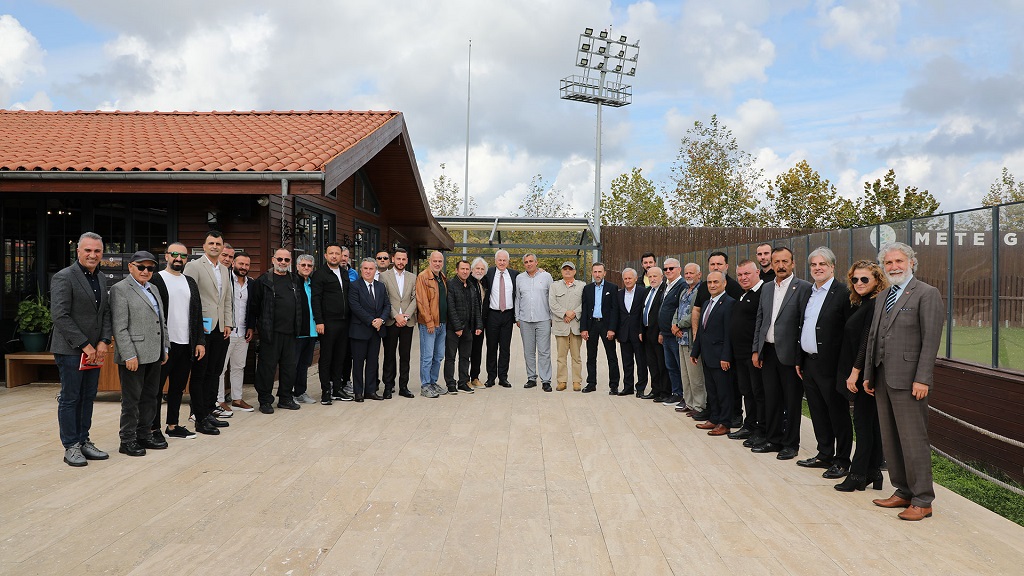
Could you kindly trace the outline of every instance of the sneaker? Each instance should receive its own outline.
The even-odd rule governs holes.
[[[447,395],[449,391],[445,388],[441,387],[435,383],[429,385],[438,396]]]
[[[430,384],[421,387],[421,396],[428,398],[437,398],[438,396],[437,392],[433,388]]]
[[[348,382],[344,385],[343,389],[343,392],[348,395],[350,396],[354,396],[354,386],[352,382]]]
[[[77,443],[69,447],[65,451],[64,462],[73,467],[82,467],[87,466],[88,462],[81,450],[81,445]]]
[[[194,413],[190,412],[188,419],[189,421],[194,423],[196,422],[196,418]]]
[[[254,412],[254,407],[250,405],[243,400],[237,400],[231,402],[231,406],[234,411],[250,412]]]
[[[231,403],[226,401],[222,402],[219,402],[218,405],[221,409],[222,411],[227,412],[231,412],[232,410]]]
[[[274,407],[269,403],[261,403],[259,409],[261,413],[266,414],[274,414]]]
[[[326,395],[322,396],[321,401],[320,400],[321,405],[332,405],[333,403],[332,399],[330,395]]]
[[[447,385],[447,393],[452,395],[456,395],[458,394],[458,390],[457,386],[453,385],[449,385],[448,387]]]
[[[662,402],[663,405],[668,406],[674,406],[684,400],[679,396],[669,396],[666,400]]]
[[[302,404],[315,404],[316,402],[308,393],[304,393],[298,396],[299,397],[294,398],[295,402]]]
[[[182,426],[177,426],[174,428],[168,427],[165,428],[165,433],[168,438],[193,439],[197,437],[197,434]]]
[[[157,430],[152,430],[152,440],[154,444],[158,445],[162,444],[166,447],[167,443],[166,439],[159,429],[155,429]]]
[[[286,401],[279,401],[276,407],[291,410],[297,410],[301,407],[293,400],[288,400]]]
[[[473,378],[469,383],[469,386],[475,388],[479,388],[484,386],[482,382],[477,378]]]
[[[80,449],[84,457],[88,460],[105,460],[109,458],[109,455],[105,452],[97,448],[93,442],[88,440],[80,445]]]
[[[460,384],[457,388],[461,391],[468,393],[473,394],[474,392],[473,388],[468,384]]]
[[[211,415],[217,418],[225,419],[233,416],[232,410],[225,410],[219,405],[212,410]]]

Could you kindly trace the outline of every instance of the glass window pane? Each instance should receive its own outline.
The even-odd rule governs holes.
[[[984,365],[992,365],[992,282],[993,264],[991,236],[991,209],[983,209],[954,215],[953,254],[953,303],[952,358]]]
[[[1013,204],[1000,207],[999,226],[999,321],[998,331],[999,343],[998,355],[999,367],[1017,370],[1024,370],[1024,260],[1020,256],[1021,245],[1024,241],[1024,204]]]
[[[948,297],[949,245],[948,240],[949,216],[938,216],[927,218],[923,218],[912,221],[913,236],[913,247],[916,253],[918,261],[918,269],[915,274],[920,280],[937,288],[942,296],[944,305],[948,305]],[[940,357],[946,357],[946,330],[944,330],[938,353]]]
[[[799,236],[792,239],[791,248],[794,255],[794,275],[799,278],[807,280],[810,278],[809,271],[806,260],[808,252],[807,247],[807,236]]]
[[[849,269],[852,264],[850,253],[850,230],[845,229],[831,231],[829,238],[829,246],[836,255],[837,260],[836,271],[836,275],[842,277]]]

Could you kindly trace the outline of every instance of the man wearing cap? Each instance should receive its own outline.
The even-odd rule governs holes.
[[[550,336],[551,332],[551,321],[548,300],[548,293],[553,280],[549,273],[539,268],[536,254],[528,254],[523,257],[525,272],[519,275],[515,287],[515,315],[523,343],[527,377],[524,388],[534,388],[539,377],[545,392],[551,392]]]
[[[582,303],[583,283],[575,281],[576,267],[570,260],[561,265],[561,279],[553,282],[549,290],[548,299],[552,325],[551,330],[555,337],[557,349],[556,390],[561,391],[566,389],[569,375],[566,357],[570,355],[572,362],[572,378],[574,391],[581,391],[582,367],[580,355],[582,340],[580,333],[580,317],[582,313]]]
[[[149,282],[157,269],[156,258],[150,252],[138,251],[131,257],[129,268],[130,276],[115,284],[110,291],[113,333],[116,341],[114,361],[118,364],[121,392],[120,443],[119,452],[131,456],[144,456],[147,449],[167,449],[167,440],[153,438],[151,427],[158,407],[157,396],[160,386],[161,365],[166,362],[169,340],[160,303],[160,291]]]

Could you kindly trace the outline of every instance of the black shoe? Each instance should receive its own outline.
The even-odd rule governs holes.
[[[763,453],[778,452],[783,449],[780,445],[769,442],[765,442],[757,445],[751,448],[751,452],[756,453]]]
[[[589,384],[583,388],[582,392],[584,393],[588,393],[596,391],[596,385]]]
[[[399,392],[399,396],[406,398],[415,398],[415,395],[407,389],[401,389]]]
[[[167,444],[167,440],[164,436],[159,429],[157,429],[152,431],[153,441],[158,444],[163,443],[165,448]],[[156,448],[159,449],[161,448]]]
[[[268,403],[261,403],[259,407],[259,411],[264,414],[274,414],[274,408],[272,404]],[[198,425],[197,428],[198,430]]]
[[[655,403],[663,403],[669,399],[669,396],[654,396],[651,400]]]
[[[865,476],[857,474],[849,474],[841,483],[834,485],[834,489],[841,492],[865,491],[868,479]]]
[[[703,421],[708,420],[709,414],[707,410],[701,410],[703,411],[694,412],[691,416],[694,420],[699,421]]]
[[[293,400],[289,399],[287,400],[282,400],[278,402],[277,407],[279,408],[291,410],[299,410],[300,406]]]
[[[129,442],[121,442],[119,449],[120,453],[135,457],[146,455],[146,449],[134,440]]]
[[[552,388],[550,382],[545,382],[542,384],[542,388],[544,392],[552,392]]]
[[[156,439],[151,437],[151,438],[137,438],[137,444],[143,448],[148,449],[154,449],[156,450],[165,449],[169,446],[165,440],[161,442],[156,441]]]
[[[847,466],[840,464],[834,464],[822,474],[822,477],[828,479],[837,479],[842,478],[848,475],[849,471]]]
[[[207,422],[204,420],[196,423],[196,432],[203,434],[210,435],[217,435],[221,434],[220,429]]]
[[[531,380],[525,383],[524,388],[528,389],[536,387],[536,381]]]
[[[457,389],[462,392],[466,393],[471,394],[475,393],[474,389],[467,383],[457,384]]]
[[[816,456],[814,457],[797,461],[797,466],[808,468],[820,468],[827,469],[832,466],[831,460],[825,460]]]
[[[500,381],[499,384],[502,387],[507,388],[511,388],[511,384],[509,382],[505,381]]]
[[[393,393],[390,391],[385,391],[382,396],[383,401],[384,400],[388,400],[393,398]]]
[[[743,426],[743,421],[742,417],[737,417],[732,420],[731,425],[732,428],[742,428]]]
[[[727,434],[728,438],[733,439],[740,439],[745,440],[751,437],[751,433],[748,429],[740,427],[740,429],[734,432]]]
[[[332,405],[333,401],[330,395],[327,395],[322,397],[320,403],[323,405]]]
[[[348,402],[353,401],[353,396],[343,391],[334,395],[334,399],[344,402]]]
[[[364,402],[364,395],[359,393],[355,393],[354,400],[355,402],[360,403]]]
[[[344,400],[344,397],[348,396],[343,390],[342,388],[335,388],[332,394],[332,400]],[[351,400],[351,397],[348,398]]]
[[[608,394],[612,396],[617,396],[619,395],[618,390],[617,388],[610,388]]]
[[[752,437],[743,441],[742,446],[746,448],[753,448],[754,446],[759,444],[760,443],[754,440],[756,439]]]
[[[375,392],[370,392],[372,393],[365,394],[364,397],[366,399],[378,401],[385,399]]]
[[[488,388],[495,386],[495,382],[493,380],[489,380],[485,382],[485,387]]]
[[[206,417],[205,421],[215,427],[220,428],[228,427],[230,425],[227,421],[219,420],[211,415]]]
[[[779,460],[787,460],[792,459],[796,457],[798,453],[798,449],[794,448],[784,448],[777,454],[776,458]]]
[[[638,398],[645,400],[653,400],[655,397],[652,391],[649,393],[642,394],[638,394]]]
[[[643,388],[637,388],[635,392],[635,396],[638,398],[642,398],[646,395]]]
[[[622,396],[630,396],[634,395],[635,391],[635,389],[631,387],[627,387],[629,388],[624,388],[623,390],[619,391],[617,395]]]

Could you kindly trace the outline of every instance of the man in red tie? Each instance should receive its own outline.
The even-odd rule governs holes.
[[[514,299],[516,279],[519,272],[508,268],[509,260],[509,253],[502,249],[495,253],[495,266],[490,268],[484,278],[483,285],[485,290],[484,304],[489,309],[486,315],[485,331],[487,346],[487,374],[486,387],[492,387],[497,383],[506,388],[510,387],[508,376],[510,361],[510,347],[515,319],[515,304]]]

